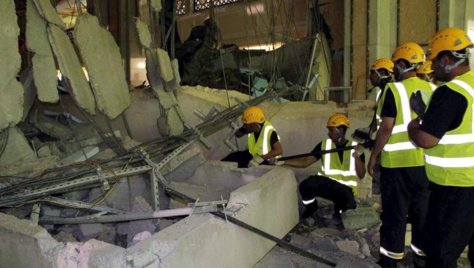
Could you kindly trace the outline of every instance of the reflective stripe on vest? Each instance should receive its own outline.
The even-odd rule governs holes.
[[[411,109],[409,102],[409,98],[411,94],[417,91],[422,91],[422,95],[428,98],[432,95],[432,86],[427,82],[416,77],[411,77],[400,82],[394,83],[388,83],[381,98],[381,103],[377,108],[377,115],[381,115],[387,92],[391,91],[394,99],[397,113],[394,119],[394,124],[390,136],[381,153],[381,166],[388,168],[411,167],[424,166],[423,150],[410,140],[407,130],[408,123],[417,116]]]
[[[474,142],[474,133],[469,133],[465,134],[452,134],[444,135],[442,139],[438,142],[441,144],[461,144],[469,142]],[[465,89],[471,96],[474,100],[474,90],[470,85],[463,81],[459,80],[452,80],[451,82]],[[472,128],[474,131],[474,119],[472,122]]]
[[[356,178],[357,174],[355,168],[355,160],[352,156],[354,149],[353,149],[348,152],[346,151],[343,157],[343,161],[347,158],[349,158],[349,166],[344,166],[344,162],[340,163],[338,160],[336,163],[332,163],[331,158],[332,153],[324,154],[322,160],[323,164],[321,168],[322,170],[317,174],[319,175],[327,177],[336,181],[342,184],[349,186],[354,189],[354,193],[356,193],[357,182]],[[336,148],[335,145],[333,148],[333,143],[329,138],[322,144],[326,143],[325,144],[324,150],[330,150]],[[351,145],[354,146],[358,144],[352,140]],[[337,153],[337,158],[339,158]]]
[[[378,113],[377,112],[377,108],[380,104],[380,97],[382,97],[382,90],[380,90],[377,92],[377,96],[375,96],[375,119],[377,119],[377,129],[379,129],[379,126],[381,122],[382,124],[382,119]]]
[[[257,141],[255,141],[255,134],[253,133],[249,133],[248,135],[248,139],[247,143],[249,152],[253,155],[257,154],[260,155],[264,155],[268,153],[272,149],[271,147],[270,140],[271,134],[274,130],[274,128],[270,122],[266,121],[263,126]]]
[[[474,179],[471,174],[474,174],[474,122],[473,118],[474,114],[474,88],[470,85],[474,85],[474,73],[468,72],[445,84],[450,88],[450,89],[464,96],[467,101],[467,108],[464,114],[460,125],[455,129],[446,132],[437,145],[425,150],[425,166],[428,177],[432,182],[441,185],[463,187],[470,187],[474,186]]]
[[[408,95],[404,85],[401,83],[394,83],[395,87],[396,87],[398,92],[399,92],[400,102],[401,107],[402,111],[403,121],[398,125],[394,126],[392,133],[393,134],[404,132],[406,132],[408,124],[412,119],[411,115],[411,111],[409,103]]]

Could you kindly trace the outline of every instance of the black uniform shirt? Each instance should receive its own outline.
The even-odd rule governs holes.
[[[432,95],[428,109],[423,119],[420,129],[421,130],[431,135],[440,139],[444,136],[445,133],[458,127],[461,123],[467,107],[467,101],[465,97],[457,92],[453,91],[449,87],[444,85],[436,89]]]
[[[388,86],[385,90],[387,91],[385,95],[384,103],[383,104],[381,113],[381,117],[387,117],[396,118],[397,112],[397,110],[394,96],[392,91]]]

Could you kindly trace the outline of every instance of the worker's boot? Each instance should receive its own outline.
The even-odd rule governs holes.
[[[301,216],[302,219],[305,219],[309,217],[313,216],[313,214],[317,211],[318,207],[318,203],[316,201],[310,204],[306,205],[305,204],[305,209]]]
[[[383,268],[397,268],[399,261],[385,256],[385,255],[380,254],[380,258],[378,262],[376,263],[379,265]]]
[[[413,254],[413,260],[414,268],[424,268],[425,266],[426,257],[423,257],[416,254]]]

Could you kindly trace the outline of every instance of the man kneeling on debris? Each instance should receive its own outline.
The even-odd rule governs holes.
[[[341,214],[347,210],[356,208],[356,204],[354,194],[357,194],[357,177],[361,179],[365,176],[366,169],[365,164],[364,147],[353,141],[347,140],[345,137],[346,132],[350,125],[348,118],[342,114],[334,114],[328,119],[327,126],[329,139],[323,141],[316,145],[310,156],[286,160],[276,164],[283,164],[294,167],[307,167],[312,164],[321,159],[322,163],[321,169],[318,175],[312,176],[302,181],[299,186],[302,201],[306,208],[302,215],[303,219],[312,216],[318,208],[316,197],[320,197],[330,200],[334,203],[334,220],[340,224]],[[333,150],[338,153],[323,153],[328,150]],[[355,146],[349,149],[345,149],[349,146]]]
[[[248,133],[248,142],[247,140],[248,150],[244,151],[232,152],[220,161],[237,162],[239,168],[244,168],[249,166],[257,166],[261,164],[268,164],[268,159],[281,157],[283,151],[277,134],[274,128],[270,122],[266,120],[263,112],[258,106],[249,106],[244,112],[242,116],[242,122],[244,125],[235,132],[235,135],[238,139]]]

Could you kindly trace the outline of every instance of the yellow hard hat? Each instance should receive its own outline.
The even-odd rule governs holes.
[[[375,71],[381,69],[385,69],[391,73],[395,72],[393,70],[394,65],[393,61],[387,58],[381,58],[374,61],[370,69],[371,70]]]
[[[242,116],[242,121],[244,124],[259,123],[264,123],[265,121],[265,117],[263,112],[259,107],[255,106],[249,106],[244,112]]]
[[[418,74],[428,74],[433,73],[433,71],[431,67],[432,63],[432,61],[428,60],[418,68],[416,72]]]
[[[338,127],[342,125],[347,126],[345,127],[350,127],[349,119],[343,114],[334,114],[329,118],[327,123],[327,127]]]
[[[428,53],[428,59],[431,60],[435,58],[441,51],[458,51],[463,49],[472,47],[473,44],[466,32],[464,30],[454,27],[449,27],[451,28],[446,28],[439,31],[431,38],[429,42]]]
[[[417,44],[413,42],[407,42],[397,47],[393,53],[391,60],[395,62],[400,59],[404,59],[410,63],[423,63],[425,60],[425,54],[422,48]]]

